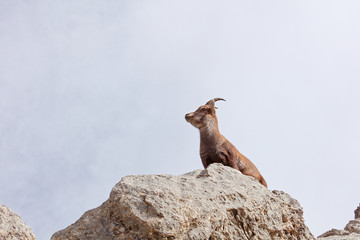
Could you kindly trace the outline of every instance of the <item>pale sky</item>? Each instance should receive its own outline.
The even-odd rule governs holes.
[[[184,115],[216,96],[228,100],[217,104],[220,131],[246,156],[253,161],[267,181],[269,188],[285,191],[298,200],[304,209],[305,222],[315,236],[333,228],[342,229],[353,216],[353,212],[360,201],[359,181],[360,157],[360,111],[358,105],[360,101],[360,1],[305,0],[299,1],[170,1],[64,0],[42,1],[0,0],[0,7],[0,202],[19,214],[26,223],[31,226],[39,240],[48,239],[55,232],[73,223],[86,211],[98,206],[107,199],[112,187],[128,174],[181,174],[202,168],[199,152],[199,132],[184,120]]]

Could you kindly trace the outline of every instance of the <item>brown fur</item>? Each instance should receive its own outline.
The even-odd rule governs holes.
[[[203,165],[206,169],[211,163],[222,163],[222,164],[236,169],[242,172],[243,174],[251,176],[255,178],[263,185],[267,187],[266,181],[252,162],[238,151],[223,135],[221,135],[218,129],[218,122],[215,109],[215,101],[224,100],[225,99],[217,98],[211,100],[204,105],[199,107],[196,111],[185,115],[185,119],[194,126],[200,130],[200,154]]]

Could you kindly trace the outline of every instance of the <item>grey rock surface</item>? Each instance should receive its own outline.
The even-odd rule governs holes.
[[[316,239],[320,240],[360,240],[360,235],[355,233],[348,233],[345,235],[332,235],[325,237],[320,237]]]
[[[356,219],[360,219],[360,203],[359,205],[355,211],[354,210],[355,218]]]
[[[345,226],[344,230],[341,230],[333,229],[324,233],[317,238],[319,240],[360,240],[360,204],[359,206],[354,212],[355,216],[355,220],[350,220],[348,224]]]
[[[19,216],[13,212],[7,207],[1,204],[0,205],[0,239],[3,240],[34,240],[36,239],[34,234],[31,228],[25,224]]]
[[[352,233],[355,233],[360,234],[360,218],[357,219],[353,220],[352,220],[345,226],[344,230],[348,231]]]
[[[72,239],[86,240],[93,239],[112,240],[139,239],[200,239],[250,239],[254,240],[267,239],[295,239],[299,240],[314,239],[304,222],[302,208],[297,201],[284,192],[278,191],[270,191],[253,178],[242,174],[237,170],[218,164],[212,164],[205,170],[197,170],[180,176],[164,175],[151,175],[125,176],[112,190],[109,199],[100,206],[83,214],[81,218],[65,229],[57,232],[52,236],[51,240]]]

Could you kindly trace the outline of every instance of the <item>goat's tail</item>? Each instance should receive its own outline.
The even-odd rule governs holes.
[[[267,188],[268,187],[266,182],[264,178],[261,176],[261,179],[258,181]]]

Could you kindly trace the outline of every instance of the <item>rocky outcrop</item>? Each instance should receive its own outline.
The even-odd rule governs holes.
[[[34,234],[31,228],[24,223],[20,217],[5,206],[0,204],[0,239],[3,240],[34,240],[36,239]]]
[[[200,239],[251,239],[255,240],[266,239],[294,239],[299,240],[314,239],[304,222],[302,208],[297,201],[284,192],[278,191],[271,191],[262,186],[258,181],[251,177],[243,175],[238,171],[220,164],[212,164],[205,170],[198,170],[180,176],[164,175],[152,175],[130,176],[124,177],[112,190],[109,199],[97,208],[86,212],[81,218],[67,228],[56,233],[52,236],[51,240],[74,239],[84,240],[95,239],[109,240],[148,239]]]
[[[318,240],[359,240],[360,238],[360,204],[357,209],[354,211],[355,215],[355,219],[354,220],[350,220],[348,224],[345,226],[344,230],[340,230],[334,229],[331,230],[326,232],[318,237]]]

